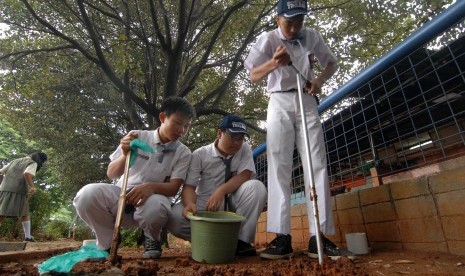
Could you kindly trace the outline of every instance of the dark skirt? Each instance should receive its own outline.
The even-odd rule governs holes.
[[[25,205],[27,197],[26,195],[12,192],[4,191],[0,191],[0,216],[11,217],[27,216],[29,213],[29,209],[28,204]],[[21,214],[22,211],[22,216]]]

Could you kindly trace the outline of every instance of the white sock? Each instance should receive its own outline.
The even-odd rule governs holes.
[[[22,224],[25,237],[26,238],[31,238],[31,232],[30,234],[31,226],[31,222],[29,221],[23,221]]]

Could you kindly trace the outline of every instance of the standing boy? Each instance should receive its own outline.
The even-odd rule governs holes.
[[[240,229],[236,252],[238,256],[255,255],[257,251],[249,244],[254,242],[257,220],[264,207],[266,198],[266,189],[262,182],[253,179],[255,172],[255,166],[253,160],[251,146],[244,141],[248,135],[245,122],[242,118],[234,115],[229,115],[224,117],[220,123],[217,133],[217,139],[212,143],[194,151],[187,178],[182,193],[182,202],[173,206],[172,215],[168,223],[168,230],[177,237],[190,241],[191,231],[189,222],[185,217],[187,212],[195,212],[199,210],[217,211],[226,209],[238,213],[246,218]]]
[[[118,206],[118,201],[122,183],[126,157],[130,150],[130,142],[134,139],[141,139],[156,152],[152,154],[140,151],[128,174],[128,192],[126,198],[126,207],[122,217],[121,225],[125,227],[141,227],[145,233],[144,258],[160,258],[162,252],[160,240],[161,229],[165,226],[171,211],[171,197],[175,195],[183,183],[190,163],[191,153],[189,149],[178,140],[187,132],[195,115],[192,105],[182,98],[176,97],[169,97],[162,103],[160,116],[161,125],[158,129],[150,131],[133,130],[121,139],[120,144],[116,150],[110,157],[111,161],[107,170],[107,174],[110,179],[119,179],[116,185],[100,183],[89,184],[83,187],[77,194],[73,202],[78,214],[96,234],[98,250],[110,250]]]
[[[327,170],[326,155],[322,129],[317,108],[316,96],[321,92],[321,87],[337,70],[336,58],[315,29],[302,28],[307,10],[307,1],[299,0],[279,0],[277,10],[277,29],[263,34],[253,46],[244,64],[250,75],[251,81],[255,83],[267,77],[267,89],[270,94],[267,117],[268,206],[267,231],[277,233],[277,237],[272,241],[267,249],[261,253],[261,257],[271,259],[278,259],[293,256],[290,232],[290,203],[291,191],[290,187],[293,152],[295,143],[300,154],[303,167],[307,169],[305,144],[302,127],[302,121],[297,92],[297,80],[295,70],[289,66],[291,62],[311,83],[311,87],[305,86],[306,92],[303,96],[303,103],[307,124],[316,189],[321,233],[334,236],[335,231],[331,206]],[[316,232],[313,217],[313,209],[310,200],[310,182],[308,172],[304,170],[307,208],[310,228],[309,255],[317,258]],[[340,254],[338,248],[323,235],[324,253],[330,256],[336,256]],[[315,78],[314,65],[316,60],[323,66],[324,70]]]

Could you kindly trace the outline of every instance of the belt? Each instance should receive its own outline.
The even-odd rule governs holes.
[[[273,91],[269,93],[284,93],[293,92],[297,92],[297,89],[293,88],[295,89],[291,89],[283,91]]]
[[[282,93],[297,92],[297,89],[288,89],[290,90],[282,91],[275,91],[269,93]],[[319,97],[317,95],[313,95],[316,101],[317,105],[319,105],[320,101],[319,102]]]

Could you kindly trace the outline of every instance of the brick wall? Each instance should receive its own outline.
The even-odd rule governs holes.
[[[341,194],[331,198],[335,220],[336,230],[336,235],[327,237],[340,246],[345,246],[345,234],[355,232],[366,232],[371,250],[384,249],[402,249],[433,252],[438,251],[461,255],[465,255],[465,165],[465,157],[457,159],[434,165],[434,169],[427,167],[390,177],[384,181],[385,185]],[[304,203],[292,206],[291,221],[291,231],[294,249],[306,249],[309,237],[307,213]],[[256,242],[259,247],[264,246],[274,238],[275,234],[266,232],[266,211],[260,217],[257,227]]]

